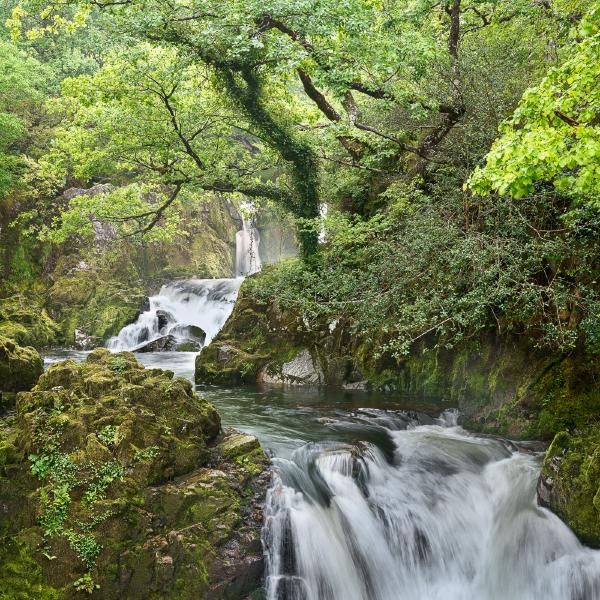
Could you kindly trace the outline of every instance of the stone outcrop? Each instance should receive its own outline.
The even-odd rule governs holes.
[[[37,381],[43,370],[43,362],[37,350],[30,346],[22,347],[6,337],[0,336],[0,394],[4,392],[17,392],[30,389]],[[4,402],[0,401],[0,407]]]
[[[10,339],[22,346],[32,346],[38,348],[50,346],[58,340],[59,327],[49,316],[38,297],[32,293],[18,293],[0,299],[0,335]]]
[[[92,352],[82,365],[69,360],[51,366],[31,391],[18,394],[16,413],[0,421],[0,597],[28,599],[115,598],[143,599],[150,598],[243,600],[259,587],[263,569],[260,543],[261,507],[267,477],[266,458],[255,438],[233,432],[222,433],[216,408],[196,394],[187,380],[174,378],[172,372],[142,368],[131,353],[112,354],[101,348]]]
[[[307,349],[303,349],[293,358],[289,361],[283,364],[276,371],[271,367],[267,367],[260,371],[257,379],[261,383],[276,385],[321,385],[324,381],[324,375],[319,365],[315,363],[310,353]]]
[[[538,484],[538,499],[540,504],[551,509],[569,525],[583,542],[600,549],[600,426],[593,425],[571,433],[564,431],[556,435],[546,455]]]

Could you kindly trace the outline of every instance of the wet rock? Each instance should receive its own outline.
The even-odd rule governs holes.
[[[191,340],[185,340],[179,343],[178,343],[176,347],[176,351],[181,352],[198,352],[202,349],[203,345],[197,341]]]
[[[367,380],[361,381],[360,381],[342,384],[342,388],[346,390],[367,390],[369,386],[369,382]]]
[[[194,325],[179,325],[172,328],[169,333],[179,339],[180,343],[177,349],[180,351],[192,351],[200,351],[204,345],[206,338],[206,334],[202,328]]]
[[[164,329],[169,323],[174,321],[174,317],[170,312],[163,310],[156,310],[156,316],[158,320],[158,326],[159,330]]]
[[[11,597],[76,599],[83,596],[74,589],[75,581],[89,581],[93,586],[93,597],[103,600],[159,598],[185,600],[204,598],[241,600],[260,587],[263,568],[260,535],[264,495],[268,481],[267,460],[255,438],[231,431],[221,434],[219,417],[212,405],[197,395],[187,380],[174,378],[172,372],[143,368],[131,353],[112,354],[103,348],[93,351],[82,365],[70,360],[52,365],[31,391],[18,395],[16,416],[3,425],[0,447],[0,589]],[[52,499],[61,497],[59,513]]]
[[[174,351],[176,350],[180,342],[175,336],[168,334],[145,343],[133,349],[133,352],[151,352]]]
[[[140,306],[140,313],[147,312],[150,310],[150,300],[148,296],[146,296],[143,300]]]

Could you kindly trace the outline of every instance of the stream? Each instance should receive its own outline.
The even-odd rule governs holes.
[[[266,497],[263,545],[266,561],[265,585],[267,600],[600,600],[600,552],[583,547],[565,524],[551,512],[537,506],[535,489],[543,454],[538,445],[472,435],[460,426],[458,412],[440,400],[420,401],[387,393],[333,390],[313,387],[248,387],[232,389],[212,386],[195,386],[218,409],[224,425],[256,436],[273,460],[272,481]],[[106,343],[111,350],[140,350],[142,345],[169,337],[176,343],[191,334],[209,344],[231,314],[243,277],[217,280],[179,280],[163,286],[135,321]],[[140,351],[135,356],[145,367],[162,368],[193,381],[196,352]],[[239,276],[260,268],[258,233],[244,221],[244,228],[239,232],[236,262]],[[45,365],[67,358],[83,361],[89,352],[61,351],[45,355]]]
[[[442,402],[419,402],[389,394],[324,390],[316,388],[226,388],[198,386],[198,391],[214,403],[222,416],[223,424],[257,436],[273,459],[273,480],[267,495],[263,541],[267,560],[266,591],[268,600],[596,600],[600,598],[600,553],[583,547],[559,518],[536,504],[535,487],[542,455],[531,445],[471,435],[457,424],[457,413]],[[145,366],[171,369],[178,376],[193,379],[195,353],[165,352],[136,355]],[[65,351],[46,355],[46,364],[67,358],[83,361],[87,352]]]

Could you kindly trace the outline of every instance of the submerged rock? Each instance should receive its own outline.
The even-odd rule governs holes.
[[[142,353],[149,352],[155,352],[172,351],[176,350],[179,343],[178,339],[175,336],[168,334],[144,343],[133,349],[133,352],[138,352]]]
[[[202,349],[203,343],[197,339],[191,338],[184,338],[170,333],[147,342],[145,342],[134,348],[132,351],[137,353],[154,352],[178,351],[197,352]]]
[[[571,433],[564,431],[556,435],[546,455],[538,483],[538,502],[554,512],[567,523],[583,542],[600,549],[600,426],[595,425],[580,431]]]
[[[266,457],[255,439],[238,442],[238,433],[221,434],[219,416],[214,407],[195,393],[187,380],[173,377],[172,372],[143,368],[131,353],[112,354],[103,348],[93,351],[82,365],[69,360],[51,366],[31,392],[18,394],[16,414],[0,423],[0,596],[28,599],[46,598],[65,599],[86,597],[85,592],[98,599],[201,598],[240,600],[261,586],[262,554],[260,545],[261,505],[268,475]]]
[[[6,337],[0,336],[0,392],[15,392],[27,390],[33,386],[43,371],[43,363],[39,353],[32,347],[22,347]]]

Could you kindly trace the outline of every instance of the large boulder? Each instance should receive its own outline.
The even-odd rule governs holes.
[[[143,343],[133,349],[133,352],[145,353],[146,352],[155,352],[172,351],[176,350],[179,342],[175,336],[168,334]]]
[[[131,353],[112,354],[102,348],[92,352],[82,365],[69,360],[51,366],[31,391],[18,394],[16,415],[0,420],[0,597],[25,599],[126,598],[133,600],[150,598],[242,600],[261,586],[262,554],[260,543],[261,508],[267,475],[265,456],[256,439],[229,432],[223,436],[216,408],[195,393],[189,381],[174,377],[170,371],[143,368]]]
[[[32,294],[27,295],[17,294],[0,299],[0,335],[10,339],[22,346],[32,346],[38,348],[49,346],[56,342],[59,334],[59,327],[50,317],[40,304],[38,298]]]
[[[264,368],[259,374],[259,382],[274,385],[319,385],[324,383],[324,375],[318,363],[317,364],[307,349],[303,349],[294,357],[289,361],[285,363],[278,368],[271,366]]]
[[[16,392],[31,389],[43,372],[43,363],[39,353],[32,347],[22,347],[6,337],[0,336],[0,392]]]
[[[564,431],[556,435],[546,455],[538,484],[538,500],[540,504],[552,510],[568,524],[582,541],[600,549],[600,426],[596,425],[571,433]]]

